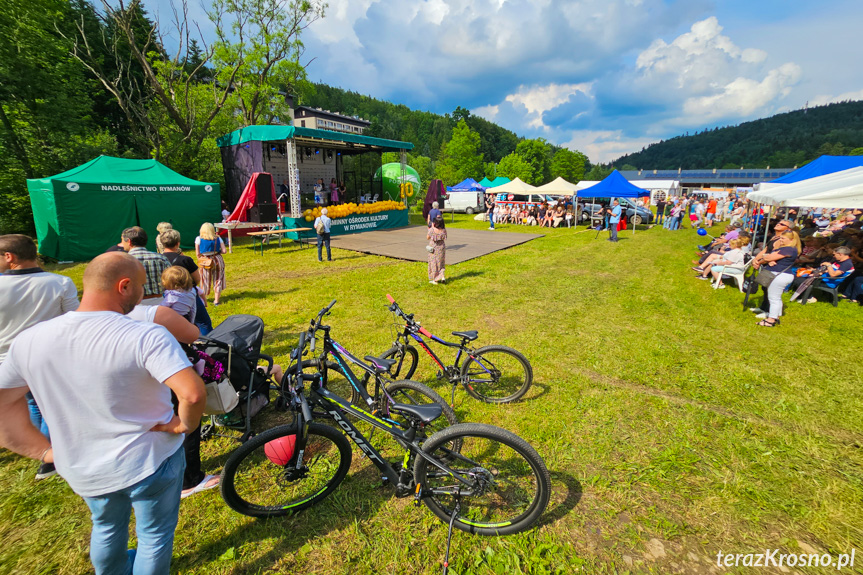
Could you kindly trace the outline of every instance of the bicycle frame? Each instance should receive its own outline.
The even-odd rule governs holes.
[[[298,374],[292,376],[299,382],[289,388],[298,426],[301,432],[296,442],[295,452],[285,467],[301,472],[303,468],[303,460],[308,434],[308,426],[315,418],[315,407],[320,408],[319,416],[332,419],[339,427],[375,465],[381,471],[383,482],[393,481],[398,496],[406,495],[413,489],[412,480],[412,472],[408,468],[412,455],[418,455],[445,474],[450,476],[466,486],[467,490],[459,493],[466,496],[471,495],[474,486],[471,482],[423,451],[416,438],[416,427],[410,427],[403,432],[397,422],[390,423],[360,408],[322,387],[320,374],[309,376],[303,375],[301,368]],[[400,473],[396,471],[369,442],[359,429],[343,415],[351,415],[394,437],[405,450]],[[452,494],[452,489],[436,488],[424,492],[419,484],[413,492],[417,501],[427,494]],[[302,381],[313,381],[309,402],[304,395]],[[456,452],[450,452],[453,457],[478,465],[478,464]]]

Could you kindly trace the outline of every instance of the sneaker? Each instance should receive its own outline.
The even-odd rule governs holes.
[[[434,285],[438,285],[438,282],[436,281],[430,281],[429,283]]]
[[[42,463],[39,468],[35,477],[37,481],[45,479],[56,474],[56,469],[54,463]]]
[[[219,486],[221,477],[212,475],[206,475],[204,479],[196,486],[192,488],[181,490],[181,499],[183,499],[200,492],[214,488]]]
[[[759,307],[751,307],[753,308],[749,308],[749,311],[755,313],[760,313],[764,311]]]
[[[816,297],[810,297],[807,301],[807,303],[812,304],[812,303],[816,303],[818,301]]]
[[[696,279],[703,280],[710,280],[711,278],[703,276],[697,276]]]
[[[755,316],[757,319],[765,319],[768,317],[768,313],[767,312],[763,312],[758,314]]]
[[[726,286],[724,284],[720,284],[716,286],[714,286],[714,289],[725,289]]]

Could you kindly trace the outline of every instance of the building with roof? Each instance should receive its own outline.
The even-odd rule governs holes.
[[[293,109],[293,125],[296,127],[349,133],[356,134],[361,134],[370,126],[371,122],[357,116],[350,116],[317,108],[306,106],[298,106]]]
[[[707,188],[734,189],[742,187],[750,187],[757,183],[769,181],[784,176],[794,170],[792,168],[774,169],[743,169],[667,170],[631,170],[619,172],[628,180],[673,180],[679,182],[679,188],[682,193],[689,193]]]

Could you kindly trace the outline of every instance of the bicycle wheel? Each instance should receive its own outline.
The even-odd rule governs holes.
[[[425,505],[439,518],[447,524],[450,520],[457,501],[460,507],[454,522],[456,528],[468,532],[483,535],[508,535],[527,530],[537,521],[549,502],[551,486],[549,473],[542,459],[535,450],[522,439],[510,432],[494,426],[481,424],[460,424],[438,432],[425,442],[422,450],[468,482],[469,486],[419,456],[415,459],[414,480],[421,486]],[[460,448],[458,452],[451,449],[453,442],[459,442]]]
[[[427,438],[441,430],[458,423],[457,417],[453,409],[442,397],[429,387],[421,383],[409,380],[401,380],[387,384],[385,388],[390,397],[397,403],[417,405],[428,404],[436,404],[441,406],[443,412],[440,417],[426,425],[423,432]],[[404,417],[391,411],[389,407],[390,403],[383,393],[381,398],[376,398],[376,402],[382,412],[385,416],[398,422],[406,427],[406,421]]]
[[[232,453],[225,465],[221,478],[221,495],[229,507],[242,514],[254,517],[282,516],[308,508],[328,496],[345,479],[351,464],[351,453],[350,444],[343,434],[330,426],[312,423],[309,427],[306,447],[303,456],[303,468],[299,470],[286,468],[286,464],[292,453],[293,442],[299,430],[295,424],[276,427],[252,438]]]
[[[417,349],[409,344],[402,346],[396,346],[392,347],[385,352],[380,357],[384,359],[395,359],[399,362],[390,370],[389,374],[391,379],[400,379],[409,380],[413,375],[417,367],[419,355]]]
[[[480,348],[465,360],[461,368],[462,383],[467,391],[472,397],[488,403],[508,403],[519,399],[526,393],[532,382],[532,368],[529,362],[520,352],[505,346],[492,345]]]

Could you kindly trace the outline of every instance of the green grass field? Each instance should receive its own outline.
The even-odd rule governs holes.
[[[210,309],[216,322],[233,313],[261,315],[268,328],[263,350],[284,364],[297,334],[330,299],[339,299],[329,319],[334,338],[358,355],[383,352],[392,342],[392,318],[385,308],[387,292],[437,335],[460,329],[478,329],[478,345],[501,343],[520,349],[533,364],[535,383],[523,402],[499,406],[481,404],[457,390],[455,408],[462,421],[492,423],[517,433],[539,450],[552,474],[554,490],[550,506],[536,529],[512,537],[486,538],[456,532],[453,539],[452,573],[715,573],[717,553],[751,553],[776,548],[789,552],[857,553],[856,573],[863,564],[863,394],[859,350],[863,309],[847,304],[790,305],[779,329],[757,328],[752,314],[741,311],[742,296],[735,288],[715,291],[688,271],[698,238],[691,229],[676,232],[654,229],[622,232],[619,244],[594,239],[595,233],[545,229],[546,237],[449,268],[447,285],[428,285],[425,265],[337,250],[332,263],[317,263],[315,251],[291,246],[254,256],[247,242],[226,257],[229,287],[222,306]],[[293,518],[259,521],[231,512],[214,489],[183,501],[174,551],[174,572],[202,574],[311,573],[440,573],[447,528],[427,510],[382,488],[376,469],[355,450],[352,472],[332,497]],[[0,573],[78,574],[88,572],[89,517],[85,505],[59,477],[34,484],[35,463],[2,451],[0,455]],[[234,445],[226,439],[203,444],[204,472],[217,473]],[[449,387],[437,385],[430,360],[422,355],[417,376],[448,398]],[[456,227],[485,228],[483,223],[456,216]],[[60,270],[80,283],[83,264]],[[723,572],[770,573],[781,570],[737,567]],[[799,573],[827,573],[830,568],[796,567]],[[501,231],[535,232],[537,228],[501,227]]]

